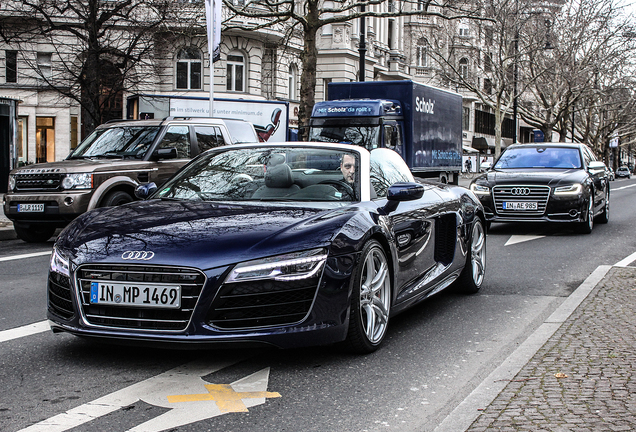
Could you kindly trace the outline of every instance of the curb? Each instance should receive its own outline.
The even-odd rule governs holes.
[[[481,413],[501,392],[506,386],[532,358],[536,353],[562,325],[590,293],[603,279],[612,267],[611,265],[602,265],[597,268],[550,316],[476,388],[436,427],[433,432],[454,431],[463,431],[468,429]]]
[[[17,235],[14,229],[13,228],[13,224],[11,223],[5,226],[0,225],[0,241],[7,240],[12,240],[17,239]]]

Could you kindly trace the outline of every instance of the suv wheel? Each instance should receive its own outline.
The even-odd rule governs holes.
[[[29,243],[43,243],[48,241],[52,237],[55,232],[55,227],[44,224],[23,224],[14,222],[14,228],[18,237],[22,240]]]
[[[109,207],[118,206],[123,204],[128,203],[133,201],[132,197],[127,193],[122,191],[117,191],[109,193],[102,202],[101,207]]]

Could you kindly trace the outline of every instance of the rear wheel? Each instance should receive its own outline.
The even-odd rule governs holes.
[[[349,328],[346,344],[351,351],[359,353],[369,353],[375,351],[381,344],[386,334],[388,323],[391,300],[391,281],[388,261],[382,247],[377,241],[373,240],[366,244],[361,255],[361,261],[356,271],[350,309]]]
[[[115,191],[108,194],[102,202],[101,207],[111,207],[121,205],[133,201],[132,197],[127,193],[123,191]]]
[[[29,243],[43,243],[48,241],[52,237],[55,232],[56,227],[44,224],[25,224],[14,222],[14,228],[18,237],[22,240]]]
[[[455,286],[461,291],[467,294],[473,294],[478,292],[482,286],[485,275],[486,261],[486,235],[483,223],[481,219],[476,219],[472,227],[470,241],[465,266],[460,276],[455,283]]]
[[[580,233],[585,234],[589,234],[592,232],[594,223],[594,218],[593,214],[594,210],[594,200],[592,196],[590,196],[588,202],[586,213],[586,217],[584,221],[578,223],[577,230]]]

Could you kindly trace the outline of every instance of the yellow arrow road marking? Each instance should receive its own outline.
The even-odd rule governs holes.
[[[245,412],[249,411],[241,399],[272,398],[277,398],[282,396],[276,392],[259,391],[247,392],[236,392],[229,384],[207,384],[203,386],[208,390],[208,393],[202,394],[178,395],[167,396],[169,403],[193,402],[200,401],[211,400],[215,401],[217,406],[221,412],[225,413],[232,412]]]

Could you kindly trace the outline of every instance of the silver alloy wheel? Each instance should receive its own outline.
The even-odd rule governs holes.
[[[481,223],[475,223],[473,226],[471,245],[472,276],[474,283],[477,287],[481,286],[485,275],[486,257],[485,249],[486,247],[486,238],[484,229]]]
[[[594,218],[594,201],[592,197],[590,197],[588,207],[588,219],[587,224],[588,222],[588,228],[590,232],[593,230]]]
[[[377,343],[382,340],[387,327],[389,314],[390,298],[390,280],[387,260],[382,250],[378,247],[373,247],[369,251],[364,260],[361,277],[360,298],[360,310],[362,327],[368,341],[373,344]]]

